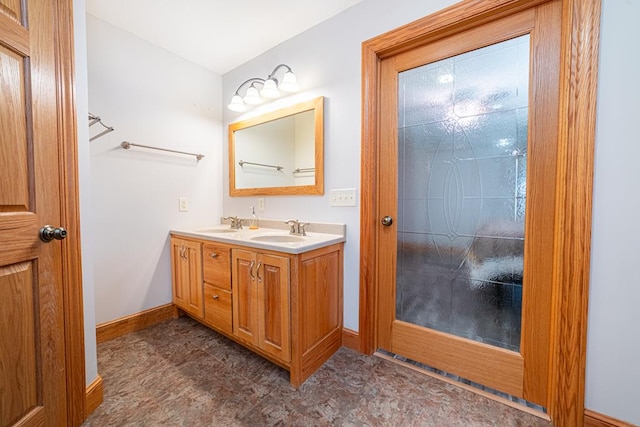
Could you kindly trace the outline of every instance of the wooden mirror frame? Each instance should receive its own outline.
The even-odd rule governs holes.
[[[311,100],[245,120],[229,124],[229,196],[238,196],[279,195],[324,195],[324,179],[323,147],[324,143],[323,130],[323,111],[324,97],[318,97]],[[236,188],[235,166],[236,162],[235,155],[235,137],[234,132],[303,112],[314,110],[315,168],[315,183],[311,185],[253,188]]]

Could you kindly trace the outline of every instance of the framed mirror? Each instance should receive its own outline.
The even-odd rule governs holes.
[[[230,196],[281,195],[320,195],[324,193],[323,178],[323,96],[312,100],[229,125],[229,172]]]

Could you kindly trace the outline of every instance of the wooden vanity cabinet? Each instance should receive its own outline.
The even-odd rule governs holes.
[[[290,383],[297,388],[342,346],[343,301],[343,242],[333,245],[293,255],[276,252],[233,247],[232,252],[232,265],[234,337],[281,366],[290,370]]]
[[[292,256],[291,271],[291,332],[292,358],[290,366],[290,382],[295,388],[300,385],[342,346],[343,318],[343,242]]]
[[[242,249],[232,249],[232,277],[234,293],[233,308],[233,332],[236,337],[255,346],[262,351],[279,360],[288,364],[291,360],[290,317],[290,271],[289,267],[290,261],[289,257],[269,254]]]
[[[182,310],[194,316],[201,318],[204,316],[203,291],[202,284],[202,244],[191,240],[183,239],[171,237],[171,246],[172,277],[173,289],[173,303]]]
[[[188,237],[182,238],[178,235],[171,238],[173,271],[174,303],[188,315],[277,364],[290,371],[290,383],[297,388],[342,346],[343,276],[343,242],[297,254],[290,254],[277,251],[257,249]]]

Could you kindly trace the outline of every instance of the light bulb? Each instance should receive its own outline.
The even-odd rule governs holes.
[[[287,71],[283,77],[282,81],[279,86],[280,89],[286,92],[297,92],[299,89],[296,76],[292,71]]]
[[[258,91],[253,85],[249,87],[243,100],[246,104],[255,105],[259,104],[263,101],[262,100]]]
[[[238,112],[242,112],[246,111],[247,108],[241,97],[237,94],[232,97],[232,99],[230,103],[229,102],[228,108],[232,111]]]
[[[272,78],[268,78],[265,82],[260,92],[263,97],[272,99],[280,96],[276,80]]]

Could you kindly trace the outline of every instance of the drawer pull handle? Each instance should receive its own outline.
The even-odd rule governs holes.
[[[256,270],[256,275],[259,282],[262,282],[262,277],[260,275],[260,270],[262,263],[263,262],[259,261]]]
[[[218,254],[216,253],[212,253],[210,254],[211,258],[217,258],[218,256]]]
[[[253,268],[255,264],[255,261],[251,261],[249,268],[249,274],[252,281],[255,281],[255,276],[253,272]]]
[[[212,298],[213,300],[217,300],[219,299],[219,295],[215,294],[217,295],[213,295]]]

